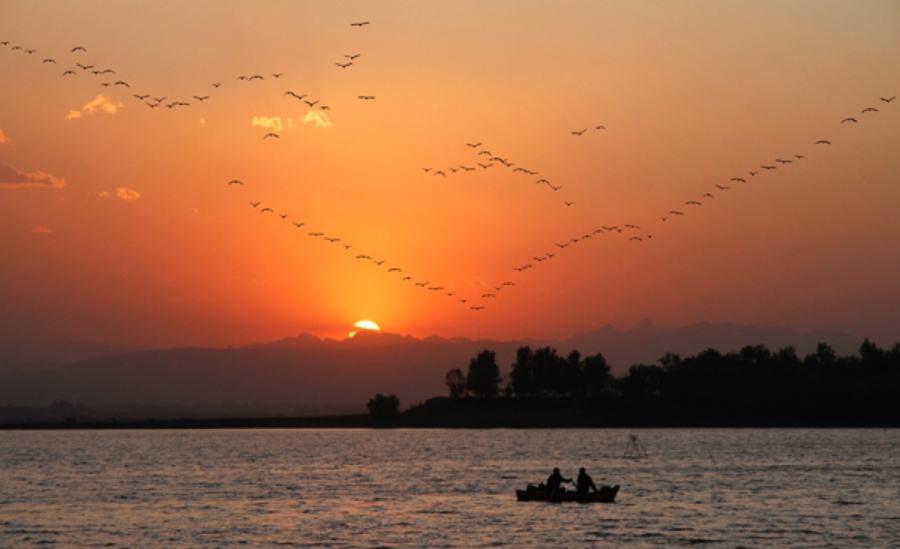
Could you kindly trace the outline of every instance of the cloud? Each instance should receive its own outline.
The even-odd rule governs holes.
[[[10,141],[2,129],[0,129],[0,145],[6,144]]]
[[[284,126],[282,119],[277,116],[273,117],[253,116],[251,123],[252,126],[261,127],[268,129],[275,132],[279,132],[283,130]]]
[[[98,193],[98,197],[103,198],[108,198],[112,195],[111,194],[109,191],[103,190],[105,191],[101,191]]]
[[[117,187],[115,190],[115,194],[118,199],[125,201],[135,201],[140,199],[140,193],[136,190],[125,187]]]
[[[81,119],[83,116],[92,115],[96,113],[116,114],[118,110],[124,107],[124,104],[102,94],[97,94],[95,98],[87,103],[77,110],[70,110],[65,117],[68,120]]]
[[[30,231],[34,234],[41,235],[47,235],[53,233],[52,229],[47,226],[43,225],[37,225]]]
[[[332,123],[324,111],[319,111],[309,110],[302,121],[305,124],[313,123],[316,128],[327,128],[332,126]]]
[[[0,164],[0,189],[35,188],[47,188],[60,189],[66,186],[66,181],[62,178],[57,177],[45,172],[40,171],[28,172],[21,171],[11,166]]]

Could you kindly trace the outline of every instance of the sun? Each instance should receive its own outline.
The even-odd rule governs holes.
[[[349,331],[348,338],[352,338],[360,331],[379,332],[382,330],[378,324],[371,320],[363,319],[365,320],[360,320],[353,325],[356,330]]]

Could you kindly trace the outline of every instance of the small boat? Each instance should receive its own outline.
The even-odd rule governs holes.
[[[576,491],[567,491],[563,488],[554,494],[552,494],[542,486],[528,485],[525,490],[516,490],[517,501],[571,502],[588,503],[613,503],[619,489],[619,485],[611,486],[601,486],[599,490],[595,492],[580,493]]]

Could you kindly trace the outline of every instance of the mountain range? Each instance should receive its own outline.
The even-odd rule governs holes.
[[[0,406],[43,406],[54,400],[82,403],[93,409],[124,417],[220,416],[225,415],[303,415],[360,412],[373,393],[396,393],[405,405],[446,393],[444,374],[454,366],[466,370],[469,360],[483,349],[495,350],[503,374],[507,371],[519,346],[552,346],[564,354],[575,348],[585,355],[603,352],[617,376],[624,374],[632,363],[653,363],[667,351],[688,356],[711,347],[726,352],[761,343],[775,349],[792,345],[801,356],[814,350],[818,342],[828,342],[841,354],[854,354],[862,339],[845,333],[822,331],[802,332],[781,328],[752,327],[723,323],[703,323],[677,327],[660,327],[646,320],[627,330],[607,326],[562,340],[519,340],[503,341],[429,337],[423,339],[397,334],[363,332],[348,340],[323,339],[308,334],[239,347],[151,349],[100,344],[80,344],[0,347]]]

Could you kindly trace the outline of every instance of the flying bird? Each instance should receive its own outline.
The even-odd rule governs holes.
[[[215,82],[211,84],[214,88],[218,88],[221,87],[222,83],[220,82]]]
[[[874,112],[879,112],[877,108],[871,107],[867,107],[862,110],[861,113]]]
[[[79,51],[84,52],[86,53],[87,51],[85,47],[81,46],[76,46],[71,49],[71,53],[75,53]]]
[[[420,283],[419,282],[415,283],[415,285],[421,287],[425,287],[428,283],[429,285],[429,281],[425,281]]]
[[[367,95],[359,95],[358,97],[359,99],[368,101],[369,100],[374,100],[375,98],[375,96]]]
[[[254,208],[257,208],[260,204],[261,206],[261,202],[252,202],[252,201],[248,203]]]
[[[362,254],[356,256],[356,259],[371,259],[371,256]]]
[[[393,267],[387,270],[388,273],[395,272],[402,272],[402,270],[401,268]]]
[[[578,136],[582,136],[587,130],[587,128],[584,128],[584,129],[576,131],[570,131],[570,134],[573,135]]]
[[[307,96],[307,94],[299,95],[293,91],[287,90],[284,95],[291,96],[299,100],[301,100]]]
[[[437,171],[435,171],[433,175],[435,176],[439,176],[446,177],[446,175],[443,171],[439,170]]]
[[[260,213],[274,213],[274,210],[271,208],[267,207],[260,210]]]
[[[779,158],[775,160],[775,161],[782,164],[788,164],[792,163],[792,160],[782,159]]]
[[[360,53],[356,53],[354,54],[344,54],[344,56],[352,61],[356,59],[362,55]]]
[[[376,265],[380,266],[385,263],[385,260],[382,260],[378,261],[373,261]]]
[[[323,236],[325,234],[321,232],[310,232],[309,231],[308,236],[315,237]]]
[[[633,236],[628,239],[631,241],[642,241],[643,239],[641,237],[637,236]]]
[[[889,103],[893,101],[896,97],[896,94],[895,96],[891,96],[890,98],[881,97],[879,98],[882,102]]]
[[[279,214],[279,216],[281,219],[285,219],[287,218],[289,214],[283,213],[285,214]]]
[[[325,237],[325,240],[331,243],[337,242],[341,240],[339,237],[334,237],[328,238],[330,237]]]
[[[776,166],[766,165],[762,165],[760,166],[762,169],[769,170],[773,170],[777,169]]]
[[[700,202],[695,200],[685,201],[685,205],[689,205],[700,206],[703,204]]]
[[[408,281],[412,280],[412,277],[410,276],[405,276],[400,280],[403,281]]]
[[[474,311],[480,311],[485,309],[485,306],[470,306],[470,309]]]
[[[857,119],[852,117],[847,117],[849,118],[844,118],[841,122],[842,124],[848,122],[857,123],[858,121]]]
[[[117,81],[112,85],[117,86],[122,86],[130,88],[130,86],[127,82],[119,80],[120,81]]]
[[[280,78],[282,75],[282,73],[272,73],[273,78]]]
[[[138,99],[138,100],[143,101],[149,98],[149,94],[139,95],[141,94],[135,94],[132,96]]]
[[[725,191],[729,190],[731,188],[728,186],[721,185],[719,184],[714,185],[719,189]]]
[[[565,206],[570,207],[575,204],[573,203],[575,202],[566,201],[564,201]]]
[[[732,177],[730,180],[732,181],[746,183],[746,181],[744,178],[738,177]]]
[[[606,130],[607,128],[603,125],[597,125],[599,126],[595,126],[594,129],[595,131],[600,130]]]
[[[335,64],[340,67],[340,68],[345,69],[353,65],[353,63],[351,60],[350,62],[342,63],[336,62]]]
[[[197,96],[195,95],[191,97],[195,98],[194,99],[201,102],[209,99],[209,96]]]
[[[708,198],[714,198],[714,195],[711,193],[707,192],[703,194],[703,197]]]
[[[758,171],[749,170],[748,172],[751,177],[755,177],[758,173]]]
[[[303,222],[293,222],[293,225],[298,228],[300,228],[304,226],[306,224]]]
[[[486,293],[481,295],[481,298],[495,298],[496,296],[496,294],[492,293]]]
[[[244,185],[244,183],[240,180],[236,179],[232,179],[226,184],[229,185]]]
[[[800,154],[796,154],[795,153],[794,158],[799,159],[804,159],[805,157],[805,155]]]
[[[310,108],[314,107],[316,104],[320,103],[320,100],[313,101],[309,101],[304,99],[303,102],[307,104]]]
[[[266,134],[263,137],[263,139],[272,138],[280,138],[280,137],[277,133],[271,132]]]
[[[476,143],[466,143],[466,147],[467,146],[474,149],[482,145],[482,142],[478,142]]]
[[[673,215],[680,216],[686,215],[684,213],[684,212],[677,210],[670,210],[669,213]]]
[[[370,21],[362,21],[360,22],[352,22],[351,25],[353,27],[362,27],[370,24]]]
[[[93,65],[89,65],[77,63],[75,65],[83,70],[88,70],[93,68],[95,66]]]
[[[51,58],[46,58],[41,62],[44,63],[50,63],[54,64],[56,63],[55,59]]]
[[[72,75],[77,75],[76,71],[72,70],[66,70],[65,72],[64,70],[63,76]]]
[[[833,144],[828,140],[826,140],[822,139],[824,140],[819,140],[814,143],[817,145],[829,145]]]

